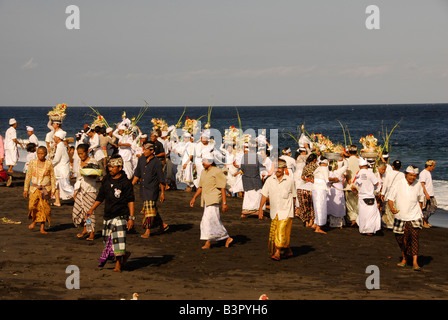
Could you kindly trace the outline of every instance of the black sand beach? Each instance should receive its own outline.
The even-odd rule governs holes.
[[[165,234],[154,234],[148,239],[141,238],[141,214],[137,214],[135,232],[128,234],[127,245],[132,254],[123,273],[112,272],[114,264],[110,262],[103,268],[97,267],[103,244],[99,229],[93,242],[78,239],[76,235],[79,231],[73,225],[71,220],[72,204],[65,203],[60,207],[52,209],[52,222],[46,235],[40,234],[38,225],[34,230],[28,230],[27,210],[28,200],[23,199],[23,177],[18,173],[11,188],[0,186],[2,201],[1,217],[6,217],[21,224],[1,224],[0,255],[0,300],[111,300],[130,299],[135,291],[139,294],[139,300],[257,300],[261,294],[267,294],[270,300],[325,300],[329,299],[368,300],[442,300],[448,298],[448,277],[446,273],[448,262],[448,229],[435,227],[421,231],[419,261],[422,271],[417,273],[410,267],[401,268],[396,266],[400,259],[400,252],[392,232],[386,230],[372,237],[360,235],[356,227],[330,230],[327,235],[317,234],[296,219],[292,227],[291,246],[295,256],[281,261],[271,261],[267,252],[267,245],[270,221],[250,217],[245,219],[240,218],[242,199],[234,198],[228,199],[229,211],[222,215],[223,223],[234,240],[229,249],[218,243],[208,250],[201,250],[203,242],[199,240],[199,228],[202,212],[198,200],[195,208],[189,208],[189,202],[193,194],[182,191],[167,191],[166,202],[159,206],[161,217],[171,226]],[[80,271],[80,289],[66,289],[66,280],[69,275],[65,269],[71,265],[76,265]],[[369,265],[378,266],[380,273],[380,289],[367,289],[365,280],[371,275],[365,271]],[[140,211],[141,203],[136,185],[136,212]],[[102,205],[96,214],[99,222],[102,218]]]

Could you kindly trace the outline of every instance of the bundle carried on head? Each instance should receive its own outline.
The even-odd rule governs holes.
[[[65,119],[66,115],[65,110],[66,112],[67,105],[65,104],[57,104],[47,115],[49,116],[50,120],[55,121],[62,121]]]

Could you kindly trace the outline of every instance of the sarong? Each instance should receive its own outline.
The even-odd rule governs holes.
[[[102,267],[106,264],[107,260],[113,260],[115,256],[113,250],[112,242],[112,238],[110,237],[108,237],[106,242],[105,247],[100,257],[100,262],[98,266],[98,267]]]
[[[413,221],[402,221],[395,218],[394,227],[394,231],[397,242],[401,250],[404,254],[409,256],[418,255],[419,247],[419,232],[422,227],[423,223],[421,219]]]
[[[181,181],[185,183],[189,186],[193,186],[194,177],[193,176],[193,164],[194,163],[190,162],[186,165],[186,167],[184,170],[182,166],[182,179]]]
[[[351,191],[345,191],[345,201],[347,213],[347,217],[348,221],[356,221],[358,214],[359,210],[358,199],[357,195]]]
[[[261,189],[259,190],[254,190],[246,191],[244,194],[242,208],[242,214],[247,215],[254,214],[258,214],[260,205],[261,197]]]
[[[133,165],[131,161],[123,161],[123,169],[128,179],[132,179],[132,178],[134,174],[134,169]]]
[[[61,200],[68,200],[72,198],[73,198],[74,190],[73,186],[70,183],[69,179],[67,178],[60,178],[62,179],[57,179],[56,184],[58,185],[55,187],[59,188],[60,195],[59,193],[59,195]]]
[[[333,228],[341,227],[345,225],[345,218],[346,213],[345,198],[344,192],[333,187],[330,189],[330,193],[327,197],[327,207],[329,226]]]
[[[363,199],[359,199],[358,203],[359,209],[359,214],[356,221],[359,227],[359,231],[361,234],[368,233],[374,233],[381,229],[381,216],[376,201],[373,197],[374,201],[372,205],[367,205]]]
[[[143,202],[143,208],[140,212],[144,214],[144,217],[142,223],[142,228],[147,229],[152,229],[156,227],[160,227],[163,225],[163,221],[158,211],[157,204],[158,203],[155,201],[148,200]]]
[[[382,220],[382,226],[383,228],[392,229],[394,224],[394,219],[395,219],[394,215],[390,209],[389,205],[388,205],[387,201],[385,201],[383,209]]]
[[[107,220],[103,220],[102,235],[106,246],[104,251],[108,251],[107,246],[110,238],[112,244],[113,254],[116,256],[120,256],[126,254],[126,241],[127,221],[124,216],[120,216],[112,219]]]
[[[319,226],[323,226],[326,225],[327,221],[327,191],[325,190],[318,189],[312,191],[313,204],[314,208],[315,216],[315,224]]]
[[[314,217],[315,215],[312,197],[312,192],[309,190],[301,189],[297,189],[297,195],[299,203],[298,212],[299,217],[305,224],[305,222],[314,221]]]
[[[205,206],[203,214],[200,225],[200,240],[215,241],[220,241],[228,238],[229,236],[227,231],[225,227],[224,227],[220,218],[220,207],[218,203],[213,205]]]
[[[232,193],[235,193],[244,192],[244,190],[242,180],[242,176],[243,175],[239,174],[235,177],[235,182],[233,186],[229,191]]]
[[[85,218],[85,214],[88,212],[95,202],[97,194],[94,192],[81,192],[83,191],[77,193],[72,213],[72,218],[73,222],[76,227],[84,226]],[[91,216],[90,215],[93,230],[95,230],[95,226],[96,218],[93,212]]]
[[[268,249],[269,254],[272,255],[274,254],[276,249],[289,248],[292,223],[293,219],[289,218],[283,220],[279,220],[277,215],[271,222],[269,238]]]
[[[46,222],[51,223],[51,209],[48,200],[43,198],[41,190],[37,189],[34,192],[29,194],[29,208],[28,219],[30,219],[34,222]]]
[[[422,211],[424,220],[428,220],[431,215],[434,214],[437,208],[437,202],[435,198],[434,197],[430,197],[430,200],[426,200],[426,197],[423,203],[423,207]]]
[[[18,148],[14,148],[16,149],[5,149],[5,153],[4,164],[6,166],[13,166],[17,165],[19,158],[19,153]]]

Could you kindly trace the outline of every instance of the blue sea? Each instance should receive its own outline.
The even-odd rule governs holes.
[[[305,128],[308,133],[320,133],[329,138],[335,143],[350,143],[361,146],[358,139],[372,133],[382,145],[384,137],[396,126],[390,137],[390,161],[400,160],[404,168],[412,164],[423,170],[426,159],[434,159],[437,163],[435,169],[432,173],[436,195],[440,210],[430,221],[433,225],[448,226],[448,196],[448,118],[446,114],[448,110],[448,104],[405,104],[401,105],[348,105],[304,106],[213,106],[211,116],[211,127],[219,130],[224,134],[224,130],[231,126],[239,127],[238,113],[243,130],[252,129],[266,129],[268,138],[270,129],[277,129],[279,134],[278,144],[280,149],[286,147],[296,150],[298,144],[290,135],[299,137],[301,124],[305,124]],[[18,121],[17,138],[27,139],[26,125],[34,127],[36,135],[43,142],[47,133],[48,113],[53,106],[31,107],[6,107],[0,107],[0,131],[3,136],[8,127],[9,118],[14,118]],[[152,127],[151,118],[163,118],[170,126],[176,124],[184,111],[185,106],[169,107],[150,107],[145,111],[138,124],[144,133],[149,133]],[[92,123],[96,114],[91,108],[68,106],[63,126],[68,136],[73,136],[86,124]],[[144,106],[132,107],[94,107],[110,124],[120,122],[124,110],[128,117],[138,116],[144,110]],[[204,116],[201,120],[205,123],[209,106],[187,106],[182,121],[187,117],[194,119]],[[21,160],[25,159],[26,153],[21,151]]]

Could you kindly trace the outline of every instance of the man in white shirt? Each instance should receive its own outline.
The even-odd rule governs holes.
[[[261,191],[262,196],[259,209],[259,219],[263,219],[263,208],[268,198],[270,203],[270,212],[271,224],[269,240],[269,246],[271,258],[275,260],[281,260],[283,250],[283,257],[289,257],[293,255],[292,251],[289,247],[292,222],[294,217],[294,206],[297,193],[293,177],[285,175],[285,170],[287,166],[286,161],[279,159],[276,172],[267,179]]]
[[[383,203],[384,203],[382,215],[382,225],[384,228],[391,229],[393,228],[394,216],[387,204],[387,197],[394,183],[405,177],[403,173],[399,171],[401,167],[401,161],[395,160],[392,165],[393,170],[392,170],[386,174],[381,191],[381,198]]]
[[[123,169],[125,172],[128,179],[132,179],[134,172],[134,168],[132,162],[132,148],[131,148],[133,140],[131,135],[125,132],[127,128],[124,125],[120,124],[113,134],[118,140],[118,150],[119,148],[118,154],[122,157],[123,163]]]
[[[39,141],[37,137],[34,132],[34,128],[30,126],[27,126],[26,129],[27,129],[27,133],[29,137],[29,143],[33,143],[36,144],[36,148],[39,147]]]
[[[393,232],[394,232],[398,243],[402,252],[402,261],[396,265],[404,268],[407,264],[407,256],[412,256],[413,260],[413,270],[420,271],[417,261],[419,246],[419,232],[423,225],[422,204],[425,196],[423,192],[422,185],[416,181],[418,174],[418,168],[410,165],[406,170],[405,177],[396,182],[388,194],[387,199],[390,209],[395,216]]]
[[[8,173],[13,173],[13,167],[18,163],[19,157],[18,149],[17,145],[20,145],[23,150],[24,146],[17,139],[16,129],[18,125],[16,120],[12,117],[9,121],[10,126],[5,134],[4,144],[5,156],[5,166],[9,166]]]
[[[379,181],[375,174],[370,170],[368,169],[369,165],[366,159],[360,158],[359,163],[360,170],[359,171],[355,178],[354,187],[353,185],[351,190],[358,193],[358,201],[359,213],[356,222],[359,227],[359,232],[370,236],[372,235],[381,229],[381,218],[375,197],[375,190],[379,185]]]
[[[214,147],[214,143],[210,143],[210,133],[207,129],[202,133],[201,138],[201,140],[195,144],[194,152],[195,156],[194,159],[194,163],[197,175],[197,179],[194,179],[194,184],[197,189],[199,183],[201,174],[203,169],[202,160],[204,154],[214,153],[213,151]]]
[[[437,208],[437,204],[436,200],[434,196],[434,189],[431,172],[434,170],[436,163],[434,160],[427,160],[425,164],[425,169],[420,172],[419,178],[419,182],[421,183],[425,197],[423,205],[423,228],[430,228],[431,226],[428,221],[430,216],[434,213]]]

